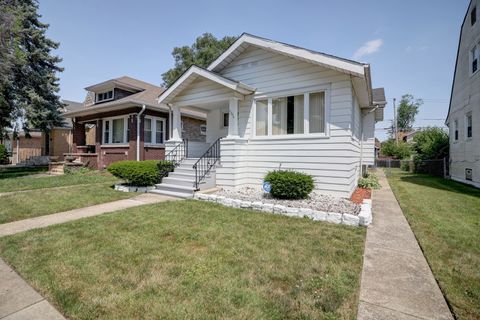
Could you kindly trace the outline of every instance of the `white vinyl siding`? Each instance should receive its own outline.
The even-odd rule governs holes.
[[[480,104],[480,71],[480,61],[477,60],[477,71],[472,73],[473,63],[472,49],[476,47],[475,57],[480,56],[480,27],[477,20],[472,27],[468,16],[468,20],[462,25],[453,85],[449,112],[447,121],[450,131],[450,168],[449,172],[452,179],[474,185],[480,188],[480,128],[478,124],[480,121],[480,114],[478,107]],[[471,114],[472,124],[471,134],[472,138],[468,137],[466,119],[466,114]],[[478,12],[480,1],[472,1],[468,9],[469,15],[476,6],[478,16]],[[472,169],[472,181],[466,181],[466,169]],[[458,140],[455,139],[455,131],[458,131]]]
[[[278,169],[294,169],[310,174],[314,177],[316,188],[333,195],[349,197],[358,181],[360,158],[360,142],[352,140],[353,89],[348,75],[282,55],[251,47],[234,59],[221,73],[225,77],[244,83],[257,89],[255,99],[242,102],[239,106],[239,131],[242,138],[250,139],[246,142],[234,144],[229,141],[223,141],[221,146],[222,166],[217,168],[216,177],[217,185],[225,187],[235,187],[251,184],[260,185],[267,171]],[[259,132],[267,132],[274,128],[259,127],[256,122],[258,114],[255,109],[255,101],[262,101],[263,117],[265,117],[265,102],[270,97],[278,97],[283,92],[291,92],[290,96],[307,92],[315,92],[318,87],[328,88],[328,93],[324,95],[326,101],[324,118],[327,127],[315,126],[315,131],[323,131],[329,134],[317,135],[296,134],[277,136],[262,136]],[[372,155],[374,154],[373,142],[370,146]],[[363,150],[368,150],[366,144]]]

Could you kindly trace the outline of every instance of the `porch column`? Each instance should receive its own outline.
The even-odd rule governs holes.
[[[229,120],[228,133],[228,137],[237,137],[239,136],[238,129],[238,98],[233,97],[229,99]]]
[[[175,106],[171,108],[173,112],[172,127],[172,136],[170,140],[176,141],[180,141],[182,140],[181,129],[181,112],[180,107]]]

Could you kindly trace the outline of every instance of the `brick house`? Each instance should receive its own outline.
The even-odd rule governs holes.
[[[86,87],[87,95],[82,108],[65,113],[65,116],[72,119],[72,155],[85,164],[92,168],[103,169],[113,162],[124,160],[142,160],[165,159],[165,143],[170,137],[171,110],[166,106],[158,105],[157,97],[165,90],[161,87],[126,76],[124,76]],[[189,111],[182,113],[182,125],[183,137],[193,144],[205,145],[205,113]]]

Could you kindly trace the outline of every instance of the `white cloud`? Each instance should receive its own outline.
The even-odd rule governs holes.
[[[354,59],[357,60],[365,56],[373,53],[378,51],[382,45],[384,40],[380,39],[376,39],[367,42],[358,49],[355,52],[353,56]]]

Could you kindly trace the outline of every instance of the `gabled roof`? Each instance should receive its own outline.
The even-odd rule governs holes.
[[[71,110],[69,110],[63,114],[67,117],[73,117],[118,109],[127,104],[146,105],[155,108],[159,108],[157,102],[157,98],[165,89],[161,87],[139,80],[129,77],[122,77],[102,82],[102,83],[94,86],[102,85],[106,83],[122,83],[131,87],[134,86],[138,87],[141,91],[122,98],[117,100],[114,100],[96,105],[88,106],[84,104],[83,108]],[[90,86],[85,89],[89,90]]]
[[[462,38],[463,28],[467,19],[470,8],[472,6],[473,0],[471,0],[468,6],[463,20],[460,29],[459,42],[458,40],[457,53],[455,63],[453,79],[452,82],[450,99],[449,103],[449,107],[446,120],[445,119],[445,123],[448,127],[449,122],[449,118],[451,109],[453,95],[455,80],[456,75],[460,51],[461,42]]]
[[[219,72],[225,67],[234,59],[244,51],[247,47],[251,45],[259,47],[269,51],[273,51],[279,53],[305,61],[323,66],[328,68],[333,69],[356,76],[365,77],[366,74],[364,69],[366,65],[362,63],[319,52],[280,42],[274,41],[256,36],[247,33],[243,33],[228,49],[213,62],[209,65],[207,69],[214,72]]]
[[[133,86],[134,85],[140,88],[142,91],[130,95],[120,99],[107,102],[96,105],[86,106],[84,102],[80,108],[78,105],[67,107],[67,111],[62,115],[65,117],[74,117],[100,113],[114,110],[118,110],[135,105],[139,106],[144,105],[151,108],[168,112],[170,110],[165,106],[159,106],[157,101],[158,97],[165,89],[162,87],[129,77],[122,77],[102,82],[102,84],[113,81],[112,80]],[[188,116],[201,119],[205,119],[205,115],[198,112],[185,110],[181,112]],[[68,104],[70,102],[63,101]]]
[[[85,90],[92,91],[101,90],[102,88],[114,86],[118,87],[129,88],[138,91],[144,90],[152,86],[151,84],[128,76],[123,76],[121,77],[115,78],[96,84],[86,87]]]
[[[203,68],[193,65],[188,69],[165,91],[158,97],[158,103],[168,103],[179,93],[199,77],[207,79],[220,85],[228,88],[243,95],[252,94],[256,89],[251,87],[245,84],[222,76],[218,74]]]

